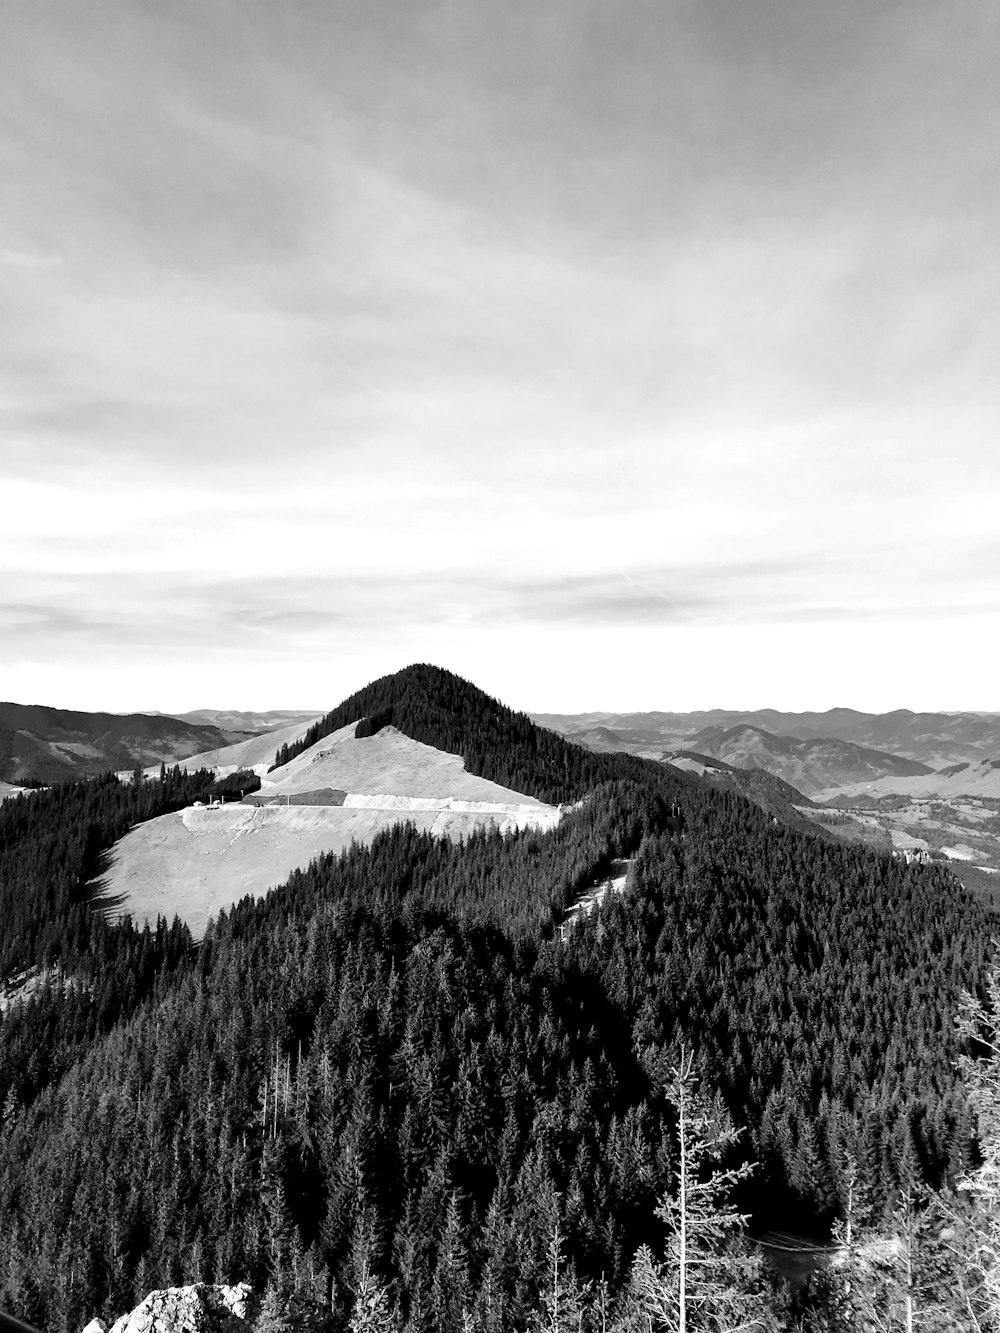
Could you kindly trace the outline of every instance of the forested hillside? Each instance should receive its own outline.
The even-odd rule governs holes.
[[[651,767],[630,757],[594,754],[533,723],[526,714],[512,711],[455,674],[422,663],[383,678],[358,691],[306,732],[296,744],[282,746],[276,754],[274,767],[280,767],[324,737],[353,722],[358,722],[357,736],[371,735],[390,724],[415,740],[462,756],[468,770],[493,782],[551,803],[579,800],[601,783],[628,775],[649,783]]]
[[[193,946],[190,933],[180,921],[158,923],[156,929],[137,929],[129,920],[110,921],[99,894],[101,868],[112,844],[137,823],[179,809],[195,800],[231,795],[260,782],[252,773],[237,773],[218,781],[205,769],[190,775],[176,766],[153,781],[123,783],[110,774],[90,782],[67,783],[4,801],[0,812],[0,986],[16,991],[18,982],[42,975],[47,981],[35,991],[30,1006],[13,1006],[0,1027],[0,1093],[9,1107],[31,1100],[52,1078],[59,1076],[94,1037],[129,1015],[162,978],[184,961]]]
[[[31,785],[97,776],[108,770],[128,771],[138,764],[144,767],[165,761],[169,763],[239,740],[241,733],[206,723],[159,715],[92,713],[4,702],[0,704],[0,780]]]
[[[627,1281],[640,1245],[662,1250],[665,1226],[656,1213],[676,1170],[674,1107],[665,1092],[665,1070],[681,1048],[694,1051],[703,1080],[747,1131],[738,1152],[760,1163],[738,1199],[758,1220],[826,1226],[852,1205],[857,1226],[890,1215],[901,1185],[952,1183],[970,1160],[973,1121],[958,1082],[954,1018],[961,989],[978,985],[989,955],[989,923],[948,874],[825,842],[784,826],[734,793],[715,791],[658,764],[575,751],[444,673],[421,667],[363,691],[327,718],[332,731],[358,716],[461,741],[470,767],[533,795],[586,797],[551,834],[481,835],[454,846],[400,826],[368,847],[318,859],[261,902],[246,901],[212,928],[197,951],[177,931],[121,935],[156,955],[142,984],[126,992],[134,961],[98,956],[73,924],[66,971],[86,967],[87,983],[14,1008],[0,1024],[0,1227],[11,1256],[0,1272],[0,1305],[55,1330],[127,1310],[151,1288],[195,1280],[247,1280],[318,1303],[339,1329],[374,1293],[411,1333],[535,1328],[551,1295],[554,1253],[564,1261],[566,1300],[592,1282],[583,1328],[602,1328],[600,1309],[641,1328]],[[572,900],[620,857],[633,860],[628,891],[561,938],[557,927]],[[114,792],[113,782],[62,796],[77,847],[88,802]],[[71,902],[85,875],[85,858],[62,855],[63,875]],[[33,1048],[46,1052],[52,1076],[24,1079],[19,1067]],[[473,735],[448,716],[442,699],[455,697]],[[19,898],[48,892],[42,872]],[[101,997],[113,980],[118,1018]]]

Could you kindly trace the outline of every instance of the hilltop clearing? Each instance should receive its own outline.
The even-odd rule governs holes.
[[[445,797],[476,801],[541,805],[538,801],[467,771],[462,757],[412,739],[390,724],[373,735],[356,737],[357,724],[350,723],[311,746],[262,779],[261,797],[337,787],[351,793],[386,794],[417,797]]]
[[[354,842],[368,846],[378,833],[403,820],[436,837],[465,838],[480,828],[494,826],[503,832],[525,827],[548,828],[558,823],[560,810],[467,772],[460,757],[410,739],[390,726],[372,736],[356,738],[354,722],[319,741],[274,772],[244,804],[190,808],[143,823],[126,834],[111,851],[109,872],[100,879],[100,893],[113,915],[131,914],[137,923],[178,915],[198,938],[211,918],[249,895],[259,897],[322,854],[342,851]],[[273,733],[192,761],[200,767],[216,767],[219,774],[255,763],[261,744],[273,755],[275,741]]]
[[[460,678],[431,664],[416,664],[392,675],[378,679],[349,697],[291,746],[281,747],[275,757],[275,767],[282,767],[306,750],[352,723],[357,723],[356,737],[375,735],[391,725],[415,741],[461,757],[469,772],[519,792],[527,792],[540,800],[555,803],[580,800],[601,783],[629,776],[638,781],[649,777],[642,764],[625,755],[600,755],[568,743],[560,736],[535,725],[526,714],[513,711]]]

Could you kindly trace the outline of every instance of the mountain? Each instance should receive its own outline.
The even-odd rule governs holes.
[[[0,1236],[0,1306],[53,1333],[120,1317],[156,1289],[246,1282],[263,1295],[259,1333],[293,1326],[266,1296],[293,1292],[330,1320],[330,1328],[482,1329],[639,1327],[634,1274],[665,1274],[663,1218],[677,1202],[678,1118],[666,1072],[689,1052],[715,1125],[722,1106],[743,1133],[723,1164],[758,1163],[735,1201],[762,1228],[821,1230],[844,1213],[846,1162],[856,1161],[873,1221],[891,1212],[905,1182],[936,1189],[968,1171],[977,1129],[962,1086],[955,1021],[965,991],[983,994],[994,926],[945,869],[828,841],[670,764],[575,746],[442,669],[421,664],[365,686],[319,722],[265,778],[300,796],[332,778],[340,745],[361,765],[422,744],[437,772],[454,769],[564,807],[553,826],[445,839],[406,821],[299,867],[270,891],[222,911],[199,943],[179,921],[143,927],[94,907],[86,886],[122,833],[218,798],[210,775],[170,771],[138,784],[107,776],[11,799],[0,806],[0,883],[4,885],[0,981],[38,978],[0,1021]],[[624,861],[623,890],[565,932],[567,912]],[[796,1321],[759,1267],[752,1287],[766,1327],[789,1329]],[[842,1327],[843,1308],[816,1291],[813,1328]],[[975,1267],[968,1252],[943,1277],[947,1299]],[[384,786],[395,770],[370,766],[364,784]],[[724,773],[724,761],[673,756]],[[751,1262],[734,1234],[725,1253]]]
[[[801,831],[817,832],[817,826],[800,813],[801,809],[813,807],[814,802],[799,790],[775,775],[761,768],[742,768],[706,754],[683,750],[664,753],[661,758],[663,762],[684,772],[696,774],[709,784],[719,789],[740,793],[767,813],[781,819],[784,823]]]
[[[180,714],[172,714],[179,720],[196,725],[211,725],[223,730],[244,733],[265,733],[302,724],[304,729],[323,713],[320,709],[304,710],[277,710],[253,711],[199,709]]]
[[[750,725],[740,725],[732,728],[710,727],[698,733],[691,739],[691,748],[742,769],[759,768],[773,774],[803,792],[809,794],[850,783],[872,781],[885,777],[909,777],[929,774],[932,770],[924,764],[906,758],[872,750],[838,739],[802,739],[791,736],[779,736]]]
[[[865,748],[909,758],[937,769],[953,763],[1000,756],[1000,713],[954,713],[914,712],[902,709],[879,715],[846,708],[836,708],[823,712],[783,712],[776,710],[711,710],[687,713],[654,711],[633,713],[532,714],[536,721],[574,739],[601,727],[614,732],[619,739],[627,739],[632,752],[652,755],[657,748],[694,748],[692,739],[707,728],[729,729],[746,725],[779,736],[791,736],[801,739],[839,739]]]
[[[805,738],[838,738],[865,747],[914,759],[936,769],[951,763],[1000,756],[1000,714],[919,712],[902,709],[882,714],[867,714],[848,709],[835,709],[825,713],[771,714],[766,710],[761,715],[760,725],[767,728],[774,719],[781,725],[770,725],[771,730],[793,734]]]
[[[165,715],[90,713],[6,702],[0,704],[0,780],[15,784],[23,782],[50,783],[74,778],[95,776],[106,771],[129,770],[138,765],[171,764],[196,753],[232,743],[241,735],[215,726],[187,722]]]
[[[551,804],[582,799],[600,782],[647,772],[628,755],[595,754],[534,723],[527,714],[513,711],[463,679],[431,664],[416,664],[378,680],[355,693],[313,726],[296,742],[279,747],[272,766],[280,768],[309,747],[351,723],[357,723],[357,737],[371,736],[390,724],[410,738],[460,756],[469,772]]]
[[[955,802],[966,805],[966,798],[973,798],[994,810],[1000,798],[1000,758],[972,763],[961,763],[935,773],[907,776],[888,776],[833,786],[828,790],[817,793],[820,799],[845,806],[863,807],[906,798],[914,801]],[[971,812],[965,808],[966,822]]]
[[[633,753],[634,740],[630,737],[619,733],[601,725],[588,729],[584,729],[573,733],[572,738],[573,742],[599,753]]]

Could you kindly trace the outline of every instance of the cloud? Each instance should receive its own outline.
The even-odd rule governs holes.
[[[14,268],[29,269],[49,269],[58,267],[65,262],[64,257],[57,255],[48,255],[39,253],[6,249],[1,249],[0,254],[0,263]]]
[[[1000,489],[995,460],[1000,283],[993,260],[1000,196],[989,172],[997,99],[988,56],[1000,22],[992,5],[836,6],[812,0],[514,3],[340,6],[211,0],[127,11],[101,0],[83,9],[59,1],[14,15],[0,57],[0,457],[8,509],[0,551],[11,612],[25,611],[11,644],[56,662],[87,638],[94,663],[111,660],[111,641],[192,660],[242,652],[276,661],[304,651],[348,652],[369,633],[388,654],[420,645],[423,630],[450,644],[592,633],[585,670],[615,673],[613,640],[730,627],[824,624],[861,644],[873,621],[977,614],[996,605],[989,548]]]

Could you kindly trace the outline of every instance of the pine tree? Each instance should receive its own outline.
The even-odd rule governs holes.
[[[553,1226],[548,1248],[548,1275],[546,1284],[541,1293],[541,1310],[535,1322],[537,1333],[578,1333],[583,1326],[586,1308],[587,1290],[580,1285],[571,1266],[567,1266],[562,1253],[564,1239],[557,1219]]]
[[[396,1333],[398,1322],[390,1306],[387,1289],[374,1275],[371,1264],[374,1245],[374,1228],[370,1217],[363,1214],[356,1229],[352,1253],[355,1298],[348,1327],[350,1333]]]
[[[970,1103],[976,1119],[979,1162],[958,1185],[971,1193],[975,1203],[973,1215],[963,1231],[966,1271],[963,1277],[967,1307],[980,1330],[1000,1330],[1000,962],[994,962],[985,979],[985,1001],[966,992],[962,1001],[957,1022],[959,1036],[967,1048],[959,1060]]]
[[[387,1291],[374,1277],[366,1260],[357,1279],[354,1305],[348,1327],[350,1333],[393,1333],[398,1326],[390,1308]]]
[[[288,1333],[291,1324],[286,1313],[285,1304],[274,1284],[269,1284],[266,1288],[254,1326],[254,1333]]]
[[[676,1141],[675,1192],[662,1197],[656,1212],[668,1229],[667,1250],[663,1263],[657,1263],[645,1246],[636,1256],[631,1275],[631,1297],[634,1311],[642,1316],[646,1327],[680,1333],[702,1329],[731,1333],[773,1327],[773,1317],[764,1300],[763,1261],[749,1252],[742,1238],[747,1218],[731,1202],[732,1189],[752,1172],[751,1165],[724,1166],[739,1138],[722,1106],[700,1090],[692,1053],[684,1050],[671,1070],[666,1096],[676,1115]]]

